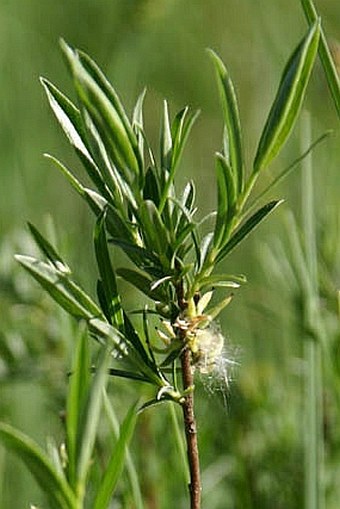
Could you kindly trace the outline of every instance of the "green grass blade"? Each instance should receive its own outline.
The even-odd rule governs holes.
[[[126,450],[126,468],[127,474],[131,488],[132,495],[134,504],[135,504],[135,509],[144,509],[143,499],[137,470],[132,458],[127,445]],[[119,423],[115,413],[114,408],[111,403],[105,391],[104,398],[104,406],[107,416],[110,427],[112,431],[116,438],[120,437],[119,436]]]
[[[301,107],[317,53],[320,31],[320,24],[318,20],[309,30],[307,34],[295,50],[289,60],[284,70],[278,90],[261,136],[254,161],[254,173],[258,173],[269,164],[282,148],[288,137],[293,127]]]
[[[242,143],[241,127],[238,107],[236,95],[232,81],[224,64],[217,54],[213,50],[208,50],[212,60],[217,76],[217,80],[224,116],[224,121],[228,143],[228,151],[225,155],[230,165],[234,172],[237,185],[235,186],[238,192],[242,192],[244,184],[243,166]]]
[[[75,283],[64,273],[47,263],[40,261],[33,257],[20,255],[14,256],[20,264],[31,274],[59,305],[65,309],[69,313],[77,318],[81,318],[88,320],[94,317],[98,317],[102,316],[101,311],[92,299]]]
[[[120,432],[118,440],[114,447],[112,454],[97,492],[94,502],[93,509],[106,509],[108,508],[117,483],[123,470],[127,448],[132,437],[137,418],[136,407],[136,403],[129,410],[120,428]]]
[[[218,263],[228,254],[249,235],[251,231],[255,228],[274,210],[284,201],[282,200],[275,200],[268,203],[252,215],[239,229],[231,238],[225,246],[221,250],[216,259]]]
[[[69,379],[69,386],[67,402],[66,437],[68,461],[67,465],[68,479],[71,486],[75,490],[77,483],[76,473],[77,463],[77,454],[79,445],[78,440],[78,435],[80,424],[80,418],[86,399],[89,387],[90,373],[90,360],[88,344],[88,337],[84,328],[80,328],[78,336],[74,361],[71,375]]]
[[[77,461],[77,480],[78,492],[82,498],[85,492],[86,480],[91,465],[91,461],[102,407],[103,395],[103,390],[106,386],[108,377],[108,369],[111,356],[111,347],[107,346],[102,349],[98,363],[98,367],[95,372],[79,422],[80,424],[78,438],[79,447]]]
[[[99,271],[104,291],[107,306],[112,322],[118,329],[122,331],[124,327],[124,321],[120,297],[118,292],[115,274],[111,263],[107,243],[105,228],[106,213],[105,212],[100,216],[98,217],[95,228],[94,238],[95,252]]]
[[[340,79],[331,54],[324,31],[321,26],[320,34],[319,53],[320,58],[333,99],[339,118],[340,116]],[[301,4],[308,22],[311,25],[317,21],[319,17],[317,10],[312,0],[301,0]]]
[[[31,439],[24,434],[7,424],[0,423],[0,441],[6,448],[14,453],[23,461],[38,483],[48,498],[51,508],[56,509],[76,509],[77,506],[75,497],[65,478],[60,476],[53,466],[50,460],[43,450]]]

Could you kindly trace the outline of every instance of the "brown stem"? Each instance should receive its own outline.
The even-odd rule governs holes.
[[[183,411],[186,440],[187,444],[187,452],[190,474],[190,483],[189,487],[190,493],[191,509],[200,509],[201,505],[201,489],[200,470],[196,422],[194,414],[194,397],[193,392],[189,392],[186,397],[185,401],[182,405]],[[193,386],[193,376],[191,366],[191,355],[190,351],[187,347],[182,353],[181,358],[183,385],[184,390],[185,390]]]

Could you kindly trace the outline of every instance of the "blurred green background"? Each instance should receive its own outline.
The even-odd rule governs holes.
[[[307,26],[298,0],[97,0],[36,0],[24,1],[2,0],[0,4],[0,331],[0,416],[44,444],[49,435],[61,442],[63,436],[59,413],[63,408],[72,341],[72,323],[13,262],[14,252],[33,253],[25,225],[28,220],[57,240],[59,247],[80,281],[94,295],[96,279],[91,241],[94,219],[61,176],[41,154],[50,152],[75,169],[79,166],[51,113],[38,79],[42,74],[72,97],[72,88],[57,45],[60,37],[89,53],[104,69],[130,111],[140,91],[147,86],[145,113],[147,130],[157,150],[162,99],[167,97],[173,114],[186,105],[202,109],[179,171],[179,186],[192,177],[197,183],[199,204],[203,213],[213,208],[215,201],[214,152],[221,147],[222,121],[213,72],[204,48],[211,47],[223,57],[236,85],[245,140],[246,158],[250,162],[285,63]],[[287,210],[292,209],[300,222],[301,176],[297,169],[272,196],[285,198],[286,203],[263,227],[237,251],[222,270],[246,274],[249,282],[237,295],[220,320],[231,354],[240,363],[226,398],[199,385],[197,405],[204,487],[204,507],[211,509],[298,509],[303,507],[304,480],[303,445],[303,332],[301,326],[301,294],[294,271],[290,271],[284,220]],[[335,359],[333,371],[325,376],[323,393],[325,409],[324,438],[326,508],[339,508],[340,435],[338,399],[339,387],[339,325],[336,307],[336,289],[340,286],[339,225],[339,123],[319,63],[315,69],[305,105],[312,115],[313,140],[329,128],[335,133],[313,152],[316,221],[318,229],[323,314],[328,340]],[[170,415],[166,407],[143,415],[132,447],[142,474],[142,485],[147,509],[188,507],[174,443],[171,438]],[[0,449],[0,509],[23,508],[32,503],[44,506],[42,496],[29,473],[16,460]],[[334,0],[323,0],[319,6],[328,37],[340,40],[340,3]],[[300,154],[298,125],[285,149],[264,180],[286,166]],[[111,389],[118,410],[124,412],[125,401],[137,390],[128,383],[114,382]],[[122,487],[115,508],[131,507]],[[136,296],[124,287],[127,306],[131,306]]]

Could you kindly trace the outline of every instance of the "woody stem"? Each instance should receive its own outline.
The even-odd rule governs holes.
[[[187,446],[187,453],[190,475],[190,486],[189,484],[191,509],[200,509],[201,505],[201,487],[200,472],[199,457],[196,422],[194,412],[194,392],[189,390],[182,405],[186,440]],[[191,366],[191,351],[186,347],[181,356],[183,386],[184,390],[188,389],[193,386],[193,376]]]

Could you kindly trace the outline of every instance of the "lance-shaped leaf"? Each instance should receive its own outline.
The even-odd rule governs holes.
[[[59,305],[76,318],[81,318],[88,320],[94,317],[102,317],[102,312],[89,296],[63,272],[50,264],[40,261],[33,257],[20,255],[15,255],[17,260],[41,285]]]
[[[111,323],[115,325],[119,330],[123,330],[124,322],[120,296],[118,292],[116,280],[113,268],[112,267],[108,250],[105,228],[106,211],[98,218],[96,224],[94,238],[95,252],[99,271],[104,291],[105,298],[109,314],[111,319]]]
[[[241,242],[249,235],[251,231],[255,228],[276,208],[284,201],[282,200],[275,200],[268,203],[252,215],[237,231],[231,238],[228,242],[221,250],[216,257],[216,261],[219,262],[237,246]]]
[[[41,251],[52,264],[59,270],[67,274],[71,274],[71,270],[56,251],[55,249],[31,223],[27,223],[33,238]]]
[[[144,200],[149,199],[154,202],[157,207],[158,207],[160,199],[160,194],[159,183],[156,172],[155,168],[149,167],[145,175],[143,190],[143,196]]]
[[[60,475],[55,469],[52,463],[44,451],[31,439],[24,434],[7,424],[0,423],[0,442],[9,450],[15,453],[25,464],[34,477],[48,498],[51,509],[76,509],[77,505],[75,497],[65,478]]]
[[[138,212],[138,218],[141,225],[141,231],[143,232],[146,248],[154,251],[158,255],[164,268],[169,266],[167,258],[167,252],[169,248],[169,241],[167,232],[159,212],[153,202],[149,200],[144,200],[141,205]]]
[[[84,128],[83,120],[79,111],[72,102],[51,83],[42,77],[41,81],[47,96],[50,105],[58,121],[71,144],[74,148],[86,171],[92,181],[103,195],[110,200],[110,194],[97,166],[92,157],[90,147],[87,140],[87,135]]]
[[[134,286],[150,298],[155,301],[163,301],[166,299],[166,295],[160,287],[152,289],[153,280],[149,277],[144,274],[133,269],[125,268],[117,268],[117,274],[125,280]]]
[[[99,318],[93,318],[87,321],[88,326],[91,333],[101,344],[106,345],[111,345],[111,353],[112,357],[121,358],[127,356],[130,352],[130,346],[125,335],[109,323],[103,319]]]
[[[138,150],[137,142],[131,127],[131,133],[127,133],[126,123],[121,112],[113,102],[111,94],[109,95],[106,87],[100,80],[96,81],[93,77],[83,65],[78,55],[62,41],[62,48],[74,78],[76,88],[80,101],[90,116],[112,157],[114,162],[122,171],[127,178],[139,174],[139,164],[136,157],[135,148]],[[134,136],[134,142],[131,141],[131,136]]]
[[[103,210],[109,206],[109,202],[101,195],[92,190],[85,187],[82,184],[64,164],[56,158],[48,154],[44,155],[60,170],[67,180],[76,191],[85,201],[90,207],[95,214],[97,216],[101,214]],[[114,212],[118,217],[115,218],[108,221],[111,226],[111,235],[117,235],[124,230],[124,234],[130,235],[130,230],[124,226],[124,222],[121,218],[118,211]],[[115,210],[112,206],[109,210]]]
[[[103,90],[118,113],[123,124],[127,135],[133,148],[134,152],[142,170],[142,156],[138,146],[138,141],[123,106],[117,93],[113,87],[99,67],[89,55],[82,51],[77,50],[77,54],[82,64],[97,84]],[[140,113],[144,99],[145,91],[143,91],[137,102],[135,113]],[[138,120],[142,120],[141,114]]]
[[[237,188],[237,182],[228,162],[226,158],[221,154],[217,154],[216,164],[217,184],[217,213],[214,234],[214,248],[224,244],[229,231],[229,221],[233,216],[235,208]]]
[[[227,143],[228,151],[225,155],[234,173],[237,185],[235,187],[239,193],[242,191],[244,183],[243,170],[242,139],[240,120],[236,95],[232,81],[226,68],[222,61],[214,51],[208,50],[213,62],[216,71],[218,84],[224,115],[225,131]]]
[[[144,167],[144,135],[143,106],[146,93],[146,87],[142,92],[139,96],[136,102],[133,113],[132,122],[132,127],[134,131],[137,141],[142,164]]]
[[[324,31],[321,26],[320,32],[319,53],[320,58],[333,99],[339,117],[340,119],[340,78],[332,57]],[[312,25],[318,20],[319,16],[316,8],[312,0],[301,0],[301,4],[303,8],[306,17],[309,24]]]
[[[208,290],[213,289],[217,287],[221,287],[232,288],[236,289],[240,287],[240,285],[246,282],[246,278],[244,276],[240,276],[221,274],[214,274],[207,277],[200,279],[197,284],[199,290],[204,292]]]
[[[177,114],[173,122],[172,126],[171,131],[173,142],[172,158],[171,162],[172,176],[172,181],[184,150],[186,142],[193,126],[200,113],[199,110],[189,113],[189,109],[190,108],[186,107]]]
[[[310,29],[305,37],[300,43],[291,56],[284,70],[279,87],[264,128],[259,143],[254,161],[254,172],[257,173],[269,164],[282,148],[292,129],[301,107],[317,53],[320,33],[320,23],[316,22]]]
[[[105,473],[97,490],[93,506],[93,509],[107,509],[109,506],[118,480],[122,472],[124,465],[125,457],[129,443],[132,437],[137,418],[136,405],[133,405],[128,412],[121,426],[118,440],[115,445],[107,466],[105,470]]]
[[[169,146],[171,141],[171,149],[168,153],[170,160],[168,163],[168,168],[169,172],[165,174],[166,176],[166,181],[164,182],[162,194],[159,207],[160,212],[162,212],[168,199],[172,192],[175,175],[189,135],[195,121],[199,115],[199,111],[188,114],[189,109],[187,106],[177,114],[171,127],[171,133],[167,132],[167,138]]]
[[[163,107],[163,116],[161,129],[160,142],[161,166],[164,176],[165,174],[164,169],[170,171],[171,167],[172,147],[171,125],[170,122],[169,111],[167,101],[164,100]]]

